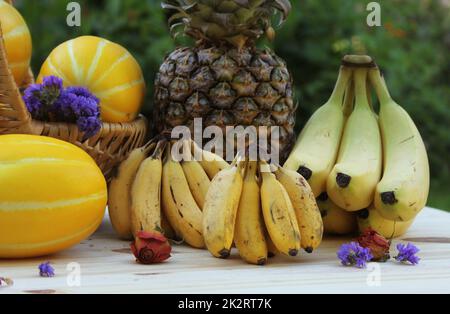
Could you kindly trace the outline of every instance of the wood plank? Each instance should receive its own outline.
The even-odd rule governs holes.
[[[340,238],[327,238],[319,249],[312,255],[303,254],[296,258],[275,257],[266,267],[248,265],[241,261],[235,252],[229,260],[221,260],[211,257],[207,251],[193,249],[182,245],[174,246],[173,257],[166,263],[148,266],[136,264],[128,248],[128,242],[117,241],[107,219],[97,233],[76,247],[47,258],[23,260],[0,260],[0,276],[11,278],[15,281],[12,287],[0,288],[0,293],[208,293],[372,293],[413,293],[426,292],[450,293],[450,214],[438,210],[427,208],[422,212],[409,232],[403,238],[415,242],[421,249],[422,263],[418,266],[407,266],[392,262],[378,264],[379,270],[370,269],[363,270],[341,267],[336,257],[336,251],[341,244],[350,240],[346,237]],[[49,259],[55,267],[57,276],[53,278],[39,278],[37,268],[38,264]],[[69,286],[67,280],[72,278],[66,268],[69,263],[78,263],[81,268],[81,286]],[[375,278],[379,271],[379,285],[368,284],[368,279]]]

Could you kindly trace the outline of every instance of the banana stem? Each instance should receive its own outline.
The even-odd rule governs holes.
[[[167,141],[163,139],[157,143],[156,147],[151,157],[153,159],[162,159],[163,154],[165,151],[166,146],[167,142]]]
[[[155,148],[157,143],[157,139],[155,138],[151,140],[146,144],[144,145],[143,149],[145,156],[148,156]]]
[[[255,161],[249,161],[247,165],[246,173],[245,176],[246,180],[254,180],[256,176],[257,168],[257,162]]]
[[[371,83],[375,90],[380,101],[380,105],[388,102],[392,99],[388,90],[385,82],[383,78],[379,69],[380,68],[374,68],[369,71],[369,78]]]
[[[332,94],[329,100],[329,103],[336,104],[342,106],[345,91],[352,75],[353,70],[349,68],[342,66],[340,69],[339,76]]]
[[[369,108],[369,104],[367,94],[367,86],[366,84],[367,80],[367,76],[368,70],[364,68],[361,69],[357,69],[356,68],[354,78],[355,76],[355,86],[356,102],[355,109],[359,109],[364,108],[364,107]]]

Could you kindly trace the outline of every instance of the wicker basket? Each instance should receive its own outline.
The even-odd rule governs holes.
[[[25,105],[21,96],[21,92],[25,87],[34,82],[33,74],[30,69],[27,79],[21,86],[17,86],[8,66],[2,32],[0,26],[0,134],[30,134],[54,137],[74,144],[85,150],[96,161],[106,178],[109,178],[115,166],[123,160],[128,154],[132,150],[143,145],[147,131],[147,121],[144,116],[139,116],[134,122],[128,123],[103,123],[100,131],[94,136],[83,142],[83,133],[79,131],[77,125],[66,123],[52,123],[33,120]]]

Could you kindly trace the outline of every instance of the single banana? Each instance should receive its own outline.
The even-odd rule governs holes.
[[[324,230],[326,234],[335,235],[346,235],[355,233],[358,229],[356,215],[357,214],[349,212],[339,207],[330,200],[326,192],[325,192],[317,198],[317,203],[321,212],[324,226]]]
[[[204,243],[202,231],[202,212],[192,195],[187,181],[180,163],[173,160],[169,149],[166,155],[163,166],[162,194],[163,206],[164,212],[170,224],[178,235],[187,243],[193,247],[198,248],[204,248]]]
[[[221,171],[230,167],[230,165],[221,157],[209,151],[203,150],[199,147],[195,141],[192,141],[192,145],[194,157],[194,159],[198,161],[201,165],[207,174],[211,181],[220,171]]]
[[[140,231],[154,231],[162,233],[163,231],[161,225],[161,192],[162,170],[162,155],[164,151],[166,142],[164,141],[160,141],[155,149],[154,154],[142,162],[136,175],[131,190],[131,223],[133,236],[135,235]]]
[[[363,210],[357,213],[358,221],[358,225],[360,232],[364,232],[367,228],[371,228],[383,236],[388,239],[392,238],[396,238],[404,235],[412,225],[414,221],[414,219],[405,222],[399,221],[398,222],[389,220],[383,218],[373,205],[368,209]]]
[[[128,158],[119,165],[116,172],[109,185],[108,194],[108,206],[109,214],[113,227],[120,238],[128,240],[133,237],[131,222],[131,188],[136,174],[141,164],[146,157],[149,151],[155,147],[154,143],[150,143],[145,146],[134,150],[129,154]]]
[[[301,247],[301,236],[294,208],[292,203],[286,190],[269,168],[266,164],[262,164],[261,171],[262,180],[261,191],[261,200],[264,219],[269,235],[277,249],[282,253],[289,256],[297,256]]]
[[[194,160],[187,161],[182,161],[181,164],[192,194],[200,209],[203,209],[206,195],[209,189],[211,182],[208,176],[205,171],[200,164],[200,163]]]
[[[345,119],[342,105],[345,92],[353,71],[349,68],[341,67],[339,77],[335,88],[328,102],[317,110],[307,123],[300,135],[294,148],[290,156],[284,165],[286,169],[297,171],[308,181],[316,197],[326,190],[326,185],[327,179],[335,163],[337,157],[342,134],[344,127]]]
[[[407,112],[392,99],[381,75],[379,69],[372,69],[369,74],[371,82],[377,93],[380,103],[380,109],[379,120],[382,136],[384,151],[384,170],[382,179],[377,185],[374,199],[376,208],[384,218],[397,221],[410,221],[425,207],[429,193],[430,177],[428,158],[425,146],[421,136],[413,121]]]
[[[301,175],[294,171],[281,168],[278,168],[275,174],[280,183],[284,186],[292,202],[296,215],[298,224],[300,229],[301,239],[301,247],[308,253],[312,253],[321,244],[324,230],[323,223],[320,211],[313,193],[308,183]]]
[[[368,104],[366,84],[368,70],[364,68],[355,69],[355,88],[356,100],[355,107],[347,122],[343,136],[338,158],[337,162],[329,176],[327,183],[327,192],[332,201],[338,206],[348,211],[357,211],[368,207],[372,202],[376,186],[380,180],[382,167],[382,151],[381,138],[377,118]]]
[[[257,170],[257,162],[252,161],[248,163],[244,180],[243,187],[236,219],[235,234],[235,243],[241,257],[247,262],[253,264],[262,265],[266,264],[268,255],[268,250],[264,232],[264,226],[261,209],[260,196],[260,189],[256,174]]]
[[[213,256],[221,258],[228,258],[232,247],[235,229],[235,222],[243,185],[242,171],[244,164],[238,157],[230,168],[225,169],[219,172],[213,179],[209,190],[206,196],[205,204],[203,214],[203,232],[206,246]]]

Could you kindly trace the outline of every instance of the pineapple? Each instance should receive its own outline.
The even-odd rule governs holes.
[[[185,125],[193,127],[194,118],[202,118],[203,127],[218,126],[224,128],[228,126],[280,126],[280,158],[285,160],[295,140],[294,130],[296,105],[293,100],[292,79],[285,62],[270,49],[260,50],[256,48],[256,42],[263,34],[273,39],[274,33],[271,23],[274,14],[281,13],[281,21],[285,21],[292,7],[288,0],[169,0],[161,5],[172,14],[169,20],[171,30],[176,30],[180,25],[184,32],[196,40],[196,47],[186,47],[177,49],[168,56],[160,68],[155,84],[154,121],[158,132],[171,129],[176,126]]]

